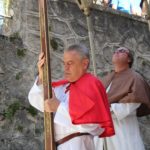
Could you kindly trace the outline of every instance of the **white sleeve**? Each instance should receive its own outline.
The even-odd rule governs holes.
[[[136,109],[142,104],[138,103],[114,103],[112,104],[111,105],[111,113],[112,111],[118,120],[119,120],[123,119],[128,116],[134,113],[136,113]]]
[[[39,86],[35,83],[37,83],[37,79],[36,78],[35,82],[28,95],[28,98],[31,105],[42,112],[44,112],[44,105],[43,90],[43,86],[41,85]]]
[[[99,126],[101,125],[97,124],[90,124],[74,125],[72,124],[71,117],[70,117],[66,103],[62,102],[61,102],[59,106],[55,115],[54,122],[65,127],[72,128],[73,128],[79,132],[87,132],[95,136],[97,136],[101,134],[102,132],[103,134],[104,129]]]
[[[94,136],[98,136],[102,134],[104,132],[104,128],[100,127],[100,125],[98,124],[83,124],[82,126],[81,124],[79,130],[80,128],[80,132],[87,132]]]

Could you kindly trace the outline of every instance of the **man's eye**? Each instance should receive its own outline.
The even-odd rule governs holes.
[[[68,62],[68,65],[72,65],[72,62]]]
[[[66,65],[72,65],[74,63],[70,62],[66,62],[68,63],[63,63],[64,67]]]

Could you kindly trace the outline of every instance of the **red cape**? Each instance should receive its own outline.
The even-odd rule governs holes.
[[[90,123],[94,124],[100,124],[101,127],[105,129],[103,133],[99,136],[102,137],[106,137],[111,136],[115,134],[111,116],[109,108],[109,106],[106,93],[104,88],[102,84],[99,79],[89,73],[84,74],[79,80],[75,82],[70,84],[69,106],[69,111],[71,118],[73,124],[86,124]],[[62,81],[55,82],[51,85],[55,86],[53,87],[68,83],[68,81],[64,80],[60,80]]]

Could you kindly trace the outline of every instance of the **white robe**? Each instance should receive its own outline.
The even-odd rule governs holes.
[[[73,133],[80,132],[87,132],[91,134],[91,135],[78,136],[78,137],[73,138],[70,140],[62,144],[57,147],[57,150],[93,150],[95,149],[94,146],[93,136],[96,136],[101,134],[104,130],[97,124],[90,124],[78,125],[74,125],[72,124],[70,116],[68,112],[68,106],[69,92],[65,93],[66,88],[67,84],[60,86],[53,89],[55,94],[57,98],[61,102],[54,117],[55,138],[56,141],[63,138],[64,137]],[[30,104],[36,108],[37,109],[43,112],[44,111],[43,96],[43,90],[42,86],[37,86],[35,80],[35,82],[29,93],[28,97]]]
[[[136,109],[142,104],[138,103],[115,103],[111,104],[111,112],[115,130],[115,134],[114,136],[103,139],[100,139],[96,137],[94,139],[95,145],[95,149],[97,150],[145,150],[144,145],[141,138],[140,133],[139,126],[136,114]],[[110,85],[107,89],[107,93],[111,86],[111,84],[110,83]],[[103,149],[103,145],[106,148],[104,149]]]

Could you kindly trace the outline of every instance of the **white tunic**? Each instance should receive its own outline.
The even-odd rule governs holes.
[[[94,141],[95,143],[96,150],[145,150],[144,145],[141,138],[140,133],[138,122],[137,118],[136,113],[137,108],[142,104],[138,103],[114,103],[112,104],[111,105],[111,112],[115,130],[115,135],[111,137],[103,139],[98,139],[100,138],[95,137]],[[111,83],[107,90],[108,91],[111,85]],[[102,148],[105,147],[105,149]]]
[[[64,137],[71,134],[71,133],[82,132],[87,132],[91,134],[91,136],[89,135],[79,136],[72,139],[57,147],[59,148],[56,149],[61,150],[92,150],[96,149],[94,147],[93,136],[97,135],[96,136],[101,134],[104,130],[97,124],[90,124],[78,125],[74,125],[72,124],[70,116],[68,112],[68,104],[69,92],[65,93],[66,88],[67,84],[65,84],[65,85],[54,88],[54,92],[57,98],[61,102],[54,117],[55,137],[55,139],[56,141],[63,138]],[[35,82],[29,93],[28,99],[29,99],[30,104],[39,110],[43,112],[44,111],[43,96],[43,90],[42,86],[37,86],[35,80]]]

